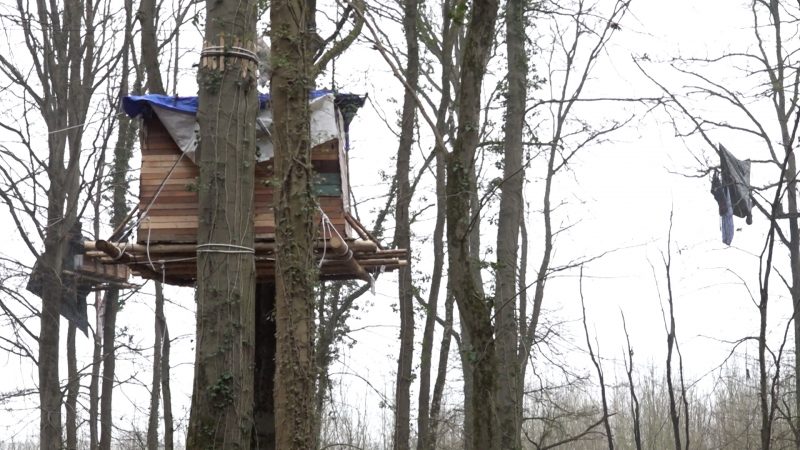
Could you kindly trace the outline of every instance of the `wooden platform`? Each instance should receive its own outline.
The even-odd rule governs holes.
[[[76,275],[87,284],[91,284],[96,289],[102,289],[106,287],[114,287],[125,288],[129,287],[128,282],[131,272],[128,266],[107,261],[100,261],[107,255],[96,255],[92,256],[83,254],[80,259],[80,265],[75,268],[74,276]]]
[[[186,286],[193,285],[196,280],[196,256],[197,248],[195,244],[153,244],[147,245],[137,244],[111,243],[107,241],[92,241],[85,244],[88,255],[106,264],[123,263],[130,267],[133,274],[143,278],[159,280],[169,284]],[[406,250],[381,249],[373,240],[360,238],[343,240],[335,238],[316,241],[315,257],[319,266],[319,279],[326,280],[361,279],[367,281],[380,272],[394,270],[407,264],[408,255]],[[256,275],[258,281],[269,281],[275,279],[275,241],[256,242],[255,249]]]

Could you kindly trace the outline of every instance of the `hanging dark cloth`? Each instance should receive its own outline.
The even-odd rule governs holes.
[[[713,172],[711,192],[718,204],[723,242],[728,246],[732,242],[734,231],[733,216],[745,218],[748,225],[752,223],[752,200],[750,194],[750,160],[742,161],[733,156],[725,147],[719,144],[720,167]]]
[[[60,314],[70,322],[75,324],[78,329],[88,336],[88,328],[87,297],[91,290],[91,285],[85,282],[78,276],[77,271],[81,265],[84,252],[84,248],[80,222],[76,222],[69,234],[66,251],[62,260],[62,272],[54,278],[55,282],[60,283],[63,291],[60,307]],[[26,287],[28,291],[40,297],[46,288],[44,269],[38,260],[34,266]]]
[[[355,94],[348,94],[338,93],[335,97],[335,105],[341,113],[344,122],[343,127],[345,134],[345,149],[349,150],[350,146],[349,137],[349,127],[358,110],[366,103],[367,96],[362,96]]]

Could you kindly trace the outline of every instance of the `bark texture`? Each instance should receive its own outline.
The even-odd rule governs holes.
[[[156,0],[142,0],[137,13],[137,17],[140,23],[141,29],[141,62],[145,69],[147,77],[146,90],[152,93],[164,93],[165,89],[162,80],[158,58],[158,42],[156,34],[156,22],[155,18],[157,13]]]
[[[57,6],[42,3],[34,11],[21,1],[16,5],[26,43],[37,70],[29,72],[36,75],[38,85],[28,84],[28,77],[12,77],[12,83],[35,94],[35,101],[47,128],[47,176],[48,182],[46,224],[44,228],[44,251],[37,261],[41,269],[43,288],[40,321],[38,366],[40,411],[40,447],[47,449],[62,448],[61,390],[59,376],[59,353],[60,309],[64,288],[61,282],[63,258],[66,252],[67,236],[77,219],[80,185],[80,156],[83,130],[74,125],[84,124],[89,105],[96,67],[94,40],[95,4],[86,4],[79,0],[68,0]],[[24,73],[15,64],[4,56],[0,60],[5,74]]]
[[[157,450],[159,443],[158,434],[159,404],[163,374],[162,363],[164,344],[164,333],[166,329],[166,319],[164,313],[164,304],[163,287],[159,281],[155,281],[155,309],[153,358],[150,405],[147,435],[147,444],[148,450]],[[147,78],[146,89],[153,94],[167,94],[162,81],[158,57],[158,41],[156,35],[156,7],[155,0],[142,0],[137,15],[141,25],[141,57]],[[177,67],[177,57],[174,65]]]
[[[102,359],[103,363],[100,408],[100,434],[98,446],[102,450],[111,450],[113,424],[112,401],[115,380],[115,359],[116,351],[115,344],[116,318],[120,303],[120,291],[116,289],[110,289],[106,292],[103,304],[102,349]],[[136,128],[134,123],[124,114],[119,120],[117,142],[115,146],[113,166],[111,174],[111,182],[114,187],[112,195],[113,200],[111,226],[115,228],[122,223],[128,212],[127,201],[128,183],[127,178]]]
[[[447,151],[442,142],[437,142],[435,150],[437,211],[433,237],[433,250],[434,258],[429,289],[428,307],[423,334],[420,361],[420,376],[418,416],[418,430],[417,450],[432,450],[436,448],[438,425],[443,390],[447,375],[447,365],[451,339],[454,300],[447,287],[445,310],[445,323],[440,347],[437,371],[432,394],[430,390],[432,366],[432,353],[435,327],[438,311],[438,301],[444,269],[444,238],[447,200],[446,191],[446,157]],[[457,74],[453,69],[452,57],[457,36],[458,27],[453,27],[450,12],[451,2],[446,1],[442,3],[441,84],[441,95],[436,117],[436,127],[440,136],[450,135],[453,130],[447,123],[447,116],[452,106],[451,87]]]
[[[117,311],[119,306],[119,290],[114,289],[107,291],[104,302],[105,308],[103,327],[103,362],[100,407],[100,430],[99,449],[104,450],[111,450],[111,444],[113,424],[112,405],[115,371],[116,354],[115,343],[115,328]]]
[[[116,289],[111,289],[102,294],[96,294],[96,328],[94,338],[92,377],[90,384],[90,448],[110,449],[112,422],[111,409],[114,369],[114,332],[116,316],[117,300],[119,293]],[[135,131],[135,127],[127,116],[121,116],[118,123],[117,140],[114,148],[113,163],[109,175],[112,189],[112,227],[116,228],[127,213],[126,197],[129,186],[127,176]],[[123,43],[119,92],[120,96],[127,95],[129,88],[129,80],[133,10],[132,0],[126,0],[124,4],[126,38]],[[134,91],[139,85],[140,77],[138,71],[134,85]],[[100,236],[99,223],[95,224],[95,235]],[[100,419],[100,427],[98,430],[98,419]]]
[[[497,448],[498,442],[496,424],[494,394],[496,387],[497,361],[491,307],[485,297],[479,275],[479,255],[473,252],[474,232],[473,214],[478,212],[472,209],[475,151],[479,140],[480,110],[480,95],[483,78],[492,44],[498,8],[497,0],[477,0],[473,4],[465,41],[459,90],[458,125],[457,138],[447,162],[447,228],[450,287],[458,305],[464,330],[462,356],[465,368],[465,391],[469,398],[465,405],[466,427],[468,431],[466,449],[482,450]]]
[[[198,250],[197,269],[197,340],[194,385],[187,448],[250,448],[253,423],[253,363],[255,340],[255,278],[253,217],[255,153],[255,120],[258,109],[255,63],[243,57],[216,54],[202,58],[198,76],[199,92],[198,121],[200,125]],[[257,1],[206,3],[205,48],[227,49],[234,46],[252,50],[256,35]]]
[[[155,282],[155,318],[154,322],[155,335],[153,347],[153,363],[149,415],[147,434],[147,446],[148,450],[158,450],[159,444],[158,426],[159,424],[159,402],[161,390],[162,360],[163,336],[165,327],[164,314],[164,302],[163,289],[161,283]]]
[[[174,428],[172,410],[170,380],[170,354],[171,344],[167,325],[165,320],[164,327],[162,354],[162,363],[161,367],[162,373],[161,378],[163,405],[164,433],[164,450],[172,450],[174,447],[174,438],[173,440]]]
[[[396,224],[394,241],[395,247],[410,249],[410,221],[409,210],[412,194],[409,178],[411,153],[414,136],[416,113],[416,92],[419,76],[419,46],[417,40],[417,0],[405,0],[403,21],[407,50],[407,66],[405,72],[406,85],[401,122],[401,130],[397,158],[396,177],[398,190],[396,209]],[[410,390],[412,382],[412,369],[414,349],[414,292],[411,263],[399,269],[398,276],[398,295],[400,314],[400,346],[398,360],[395,399],[395,424],[393,440],[393,449],[398,450],[408,450],[410,445]]]
[[[104,300],[103,295],[99,292],[95,292],[96,328],[93,334],[93,352],[92,367],[89,391],[89,420],[90,448],[98,448],[99,442],[98,422],[99,414],[99,402],[100,372],[102,365],[102,320],[103,322],[102,305]],[[97,231],[94,235],[100,235]]]
[[[77,416],[77,401],[80,387],[75,343],[76,333],[76,325],[71,323],[68,325],[67,346],[67,355],[68,373],[67,396],[65,405],[66,417],[66,448],[69,450],[77,449],[77,433],[78,429]]]
[[[496,346],[499,366],[496,399],[501,449],[521,449],[522,406],[517,391],[521,374],[517,353],[519,338],[518,322],[516,314],[521,299],[517,291],[517,277],[518,245],[523,207],[522,191],[524,182],[523,148],[522,141],[527,89],[527,56],[525,52],[525,2],[521,0],[508,0],[506,4],[505,24],[506,28],[506,42],[508,63],[504,155],[497,237],[496,288],[494,302],[494,309],[496,332]]]
[[[315,33],[314,20],[314,3],[306,0],[279,0],[272,2],[270,11],[271,27],[271,54],[274,62],[271,84],[271,100],[274,124],[274,209],[276,225],[276,380],[275,385],[276,447],[285,450],[316,448],[316,436],[314,432],[315,410],[314,406],[316,373],[313,344],[315,291],[317,275],[313,252],[313,241],[316,231],[314,218],[317,208],[311,187],[312,177],[308,98],[311,81],[310,59],[313,52],[309,41]]]

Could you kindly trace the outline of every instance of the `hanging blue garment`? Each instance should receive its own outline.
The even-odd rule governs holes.
[[[747,224],[752,224],[752,200],[750,194],[750,160],[741,161],[737,159],[726,149],[720,143],[718,152],[720,157],[720,167],[713,172],[711,192],[717,202],[720,219],[720,226],[723,242],[727,245],[731,244],[734,234],[733,215],[744,218]]]
[[[752,223],[752,216],[751,212],[752,206],[750,179],[750,170],[751,162],[747,160],[742,161],[733,156],[723,145],[719,143],[720,166],[722,178],[721,181],[723,186],[727,189],[733,210],[733,214],[738,217],[745,218],[748,225]]]
[[[720,208],[720,224],[723,242],[727,245],[731,244],[734,234],[733,209],[730,193],[728,188],[723,188],[723,203]]]

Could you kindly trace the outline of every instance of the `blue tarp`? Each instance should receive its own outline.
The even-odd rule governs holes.
[[[151,104],[159,107],[178,112],[192,114],[196,114],[198,106],[198,97],[181,97],[157,94],[146,94],[148,95],[127,96],[122,99],[122,106],[124,111],[131,117],[136,117],[143,113]],[[334,92],[330,90],[316,90],[310,92],[309,97],[312,99]],[[264,109],[269,100],[269,94],[259,94],[260,108]]]
[[[174,111],[195,114],[198,106],[198,97],[181,97],[152,94],[137,96],[127,96],[122,99],[122,106],[124,111],[131,117],[136,117],[143,113],[151,104]]]

